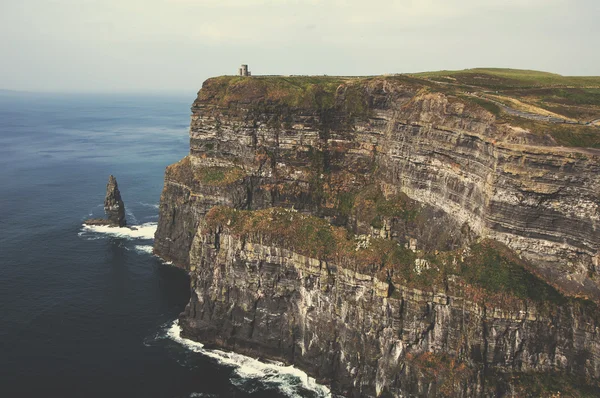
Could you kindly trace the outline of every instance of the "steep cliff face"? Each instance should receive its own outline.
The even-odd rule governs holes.
[[[256,355],[280,358],[296,364],[334,386],[334,390],[352,395],[440,395],[459,392],[468,397],[521,389],[515,374],[556,372],[565,377],[582,377],[593,385],[598,376],[597,319],[583,303],[564,298],[539,277],[567,294],[600,299],[597,265],[600,236],[596,228],[600,182],[600,152],[591,149],[558,147],[554,137],[541,130],[526,130],[483,108],[468,95],[402,76],[361,79],[323,78],[217,78],[206,81],[192,108],[189,156],[167,168],[154,252],[191,271],[194,295],[182,319],[185,333],[205,342]],[[316,226],[301,231],[296,240],[280,238],[272,219],[260,225],[261,208],[289,208],[325,221],[333,230],[306,242]],[[545,300],[513,280],[515,269],[486,264],[479,268],[466,264],[483,239],[502,243],[511,255],[490,257],[499,264],[518,264],[519,274],[560,298],[551,312]],[[234,212],[209,225],[206,216],[215,207],[258,212],[249,228],[237,226]],[[354,238],[362,260],[353,263],[351,251],[331,253],[333,246],[343,230]],[[247,232],[262,228],[263,234]]]
[[[390,282],[356,271],[351,263],[344,266],[307,257],[279,247],[256,243],[221,232],[202,231],[193,242],[191,254],[193,283],[192,298],[181,319],[187,337],[255,356],[274,358],[297,365],[331,386],[336,393],[346,396],[492,396],[531,393],[530,386],[523,386],[511,379],[521,373],[564,372],[581,384],[600,376],[598,330],[598,318],[586,314],[586,306],[576,302],[566,302],[552,310],[542,303],[524,300],[501,306],[464,299],[460,288],[452,286],[423,290],[399,286],[390,294]]]

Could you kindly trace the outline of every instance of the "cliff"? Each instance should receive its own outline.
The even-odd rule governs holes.
[[[594,127],[535,121],[506,112],[471,87],[438,83],[418,77],[390,76],[367,78],[307,77],[223,77],[206,80],[192,108],[189,156],[167,168],[154,252],[191,272],[193,296],[181,319],[184,334],[208,344],[295,364],[347,396],[489,396],[507,394],[542,394],[559,390],[576,395],[595,388],[599,375],[597,335],[599,320],[594,302],[600,299],[598,271],[600,236],[597,231],[600,151],[591,148],[558,146],[595,134]]]

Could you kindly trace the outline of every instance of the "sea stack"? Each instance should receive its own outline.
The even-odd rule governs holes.
[[[122,201],[116,178],[110,174],[107,186],[107,190],[104,205],[105,212],[107,215],[109,223],[116,226],[122,227],[126,224],[124,203]]]
[[[85,221],[85,224],[90,225],[101,225],[117,227],[122,227],[126,225],[124,201],[122,201],[116,178],[112,175],[110,175],[108,180],[106,194],[104,202],[104,209],[108,219],[89,219]]]

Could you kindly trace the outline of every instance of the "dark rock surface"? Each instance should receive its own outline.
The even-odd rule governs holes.
[[[89,219],[85,221],[85,224],[90,225],[111,226],[116,227],[122,227],[126,225],[125,208],[118,186],[116,178],[112,175],[110,175],[107,185],[106,194],[104,202],[104,208],[107,218],[108,219]]]
[[[446,289],[427,291],[399,286],[391,296],[388,283],[363,273],[352,271],[350,264],[340,265],[303,256],[282,248],[260,244],[262,236],[255,236],[252,242],[222,233],[204,232],[195,239],[191,252],[192,297],[180,320],[185,336],[215,347],[230,349],[252,356],[272,358],[296,365],[330,386],[334,392],[351,397],[400,396],[445,396],[452,397],[541,396],[509,381],[521,374],[564,374],[582,384],[600,377],[600,318],[594,309],[576,301],[550,309],[543,303],[519,301],[507,306],[464,299],[459,289],[451,285]]]
[[[107,186],[106,196],[104,202],[104,206],[105,212],[110,223],[122,227],[126,225],[125,212],[125,207],[121,197],[116,178],[110,174]]]

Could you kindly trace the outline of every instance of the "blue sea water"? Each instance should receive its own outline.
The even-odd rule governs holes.
[[[190,96],[152,96],[8,93],[0,93],[0,397],[253,397],[326,396],[327,390],[316,385],[295,369],[255,361],[234,354],[204,350],[200,345],[179,339],[174,321],[189,299],[189,281],[184,272],[164,263],[150,253],[165,166],[187,155]],[[86,218],[103,216],[102,204],[109,173],[116,175],[127,212],[128,224],[145,227],[136,234],[103,232],[83,229],[82,222]]]

